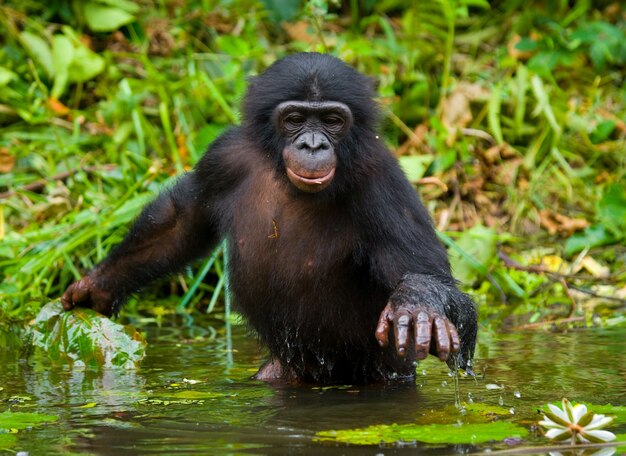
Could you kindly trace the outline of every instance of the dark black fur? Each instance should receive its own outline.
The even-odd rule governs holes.
[[[273,373],[283,377],[326,382],[360,382],[414,375],[415,367],[411,349],[405,358],[397,357],[393,344],[381,349],[374,336],[378,317],[388,301],[423,307],[445,316],[458,328],[462,344],[458,357],[460,367],[469,367],[476,339],[476,311],[470,298],[456,289],[444,247],[438,242],[428,214],[395,160],[376,135],[379,113],[371,80],[334,57],[313,53],[294,55],[276,62],[263,74],[253,79],[244,103],[244,126],[232,128],[215,142],[194,169],[143,211],[125,240],[89,276],[87,299],[75,299],[106,313],[117,312],[124,300],[149,282],[181,268],[190,261],[207,254],[226,236],[230,246],[231,287],[235,304],[270,351],[271,359],[280,361]],[[336,175],[329,187],[316,194],[303,193],[288,182],[281,159],[285,141],[271,123],[272,112],[279,103],[291,100],[334,100],[349,106],[355,123],[336,146],[337,162]]]

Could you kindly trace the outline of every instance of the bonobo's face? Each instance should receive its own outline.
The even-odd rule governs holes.
[[[286,138],[286,146],[282,152],[288,178],[293,185],[304,192],[315,193],[325,189],[332,181],[335,174],[337,159],[335,149],[338,142],[352,126],[352,114],[348,106],[340,102],[324,101],[288,101],[280,104],[274,109],[274,123],[277,129]]]

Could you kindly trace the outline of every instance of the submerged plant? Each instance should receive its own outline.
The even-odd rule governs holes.
[[[596,414],[587,410],[587,406],[583,404],[572,405],[565,397],[562,401],[562,409],[552,404],[547,404],[551,412],[545,412],[543,420],[538,423],[548,430],[544,433],[550,440],[561,441],[571,438],[572,445],[579,443],[600,443],[613,441],[616,437],[613,433],[601,429],[610,424],[615,419],[601,414]]]

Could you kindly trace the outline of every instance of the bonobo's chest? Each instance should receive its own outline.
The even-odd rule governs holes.
[[[236,202],[232,206],[233,228],[230,234],[232,247],[231,268],[233,279],[246,281],[249,286],[261,286],[266,290],[275,287],[305,289],[309,282],[317,284],[326,280],[336,281],[330,277],[334,272],[341,276],[351,269],[353,254],[357,241],[354,228],[347,209],[337,202],[327,201],[317,195],[299,194],[285,183],[279,182],[267,173],[254,176],[242,187]]]

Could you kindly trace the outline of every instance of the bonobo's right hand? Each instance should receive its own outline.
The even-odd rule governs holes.
[[[70,285],[61,298],[61,302],[65,311],[70,310],[76,306],[88,307],[107,316],[113,315],[113,308],[114,298],[112,294],[96,284],[96,282],[88,275]]]

